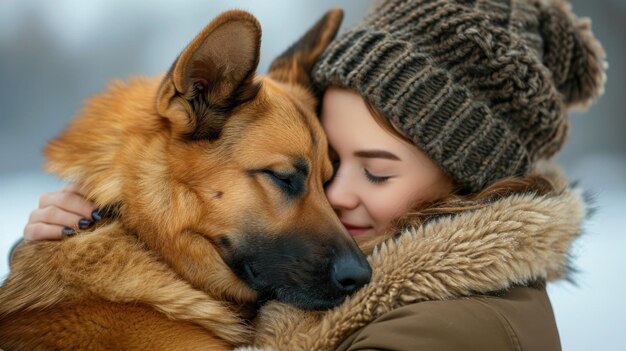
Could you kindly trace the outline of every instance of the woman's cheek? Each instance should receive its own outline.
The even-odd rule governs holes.
[[[393,187],[389,187],[382,197],[381,195],[378,204],[377,212],[376,221],[379,225],[387,226],[393,221],[404,215],[413,207],[420,203],[428,200],[429,196],[428,187],[424,187],[423,184],[416,184],[412,183],[408,184],[398,183]]]
[[[374,206],[374,210],[371,214],[379,228],[387,227],[391,222],[403,215],[404,215],[409,208],[410,199],[407,199],[406,193],[404,197],[403,195],[392,193],[388,193],[378,197]]]

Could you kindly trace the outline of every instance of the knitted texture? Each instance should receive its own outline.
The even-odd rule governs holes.
[[[604,81],[604,52],[591,33],[589,22],[574,17],[565,1],[511,0],[391,0],[380,2],[364,20],[344,33],[331,44],[313,69],[312,76],[318,90],[333,85],[355,89],[436,162],[462,188],[469,191],[478,191],[502,177],[526,175],[537,160],[552,157],[564,144],[568,127],[566,109],[571,106],[588,104],[601,94]]]

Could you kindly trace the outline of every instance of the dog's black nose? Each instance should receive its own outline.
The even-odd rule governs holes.
[[[366,261],[358,257],[348,256],[337,258],[332,267],[331,276],[332,281],[337,289],[344,294],[350,294],[357,290],[369,282],[371,277],[371,268]]]

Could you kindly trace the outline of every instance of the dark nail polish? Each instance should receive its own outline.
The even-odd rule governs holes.
[[[91,224],[93,222],[87,219],[84,218],[79,220],[78,225],[80,229],[85,229],[89,227]]]
[[[65,227],[64,229],[63,227],[62,234],[63,236],[70,237],[74,235],[75,234],[75,230],[71,228],[67,227]]]
[[[102,220],[102,216],[100,214],[98,208],[91,213],[91,217],[92,217],[94,221],[98,221]]]

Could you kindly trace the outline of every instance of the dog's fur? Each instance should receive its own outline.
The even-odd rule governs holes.
[[[87,232],[56,242],[27,243],[16,250],[11,273],[0,290],[0,347],[12,350],[58,349],[228,349],[247,340],[248,332],[242,305],[252,304],[259,298],[273,298],[309,309],[321,309],[337,305],[348,293],[336,289],[329,277],[336,261],[350,260],[359,268],[369,270],[365,259],[336,217],[324,195],[323,183],[332,176],[332,167],[327,157],[327,142],[315,113],[317,100],[309,87],[309,73],[315,61],[335,35],[342,18],[341,10],[331,10],[298,42],[274,62],[267,77],[256,77],[261,33],[257,19],[242,11],[229,11],[216,18],[188,45],[165,75],[154,79],[138,78],[112,84],[106,92],[91,99],[77,119],[47,147],[48,170],[82,185],[89,198],[100,207],[112,209],[115,215]]]

